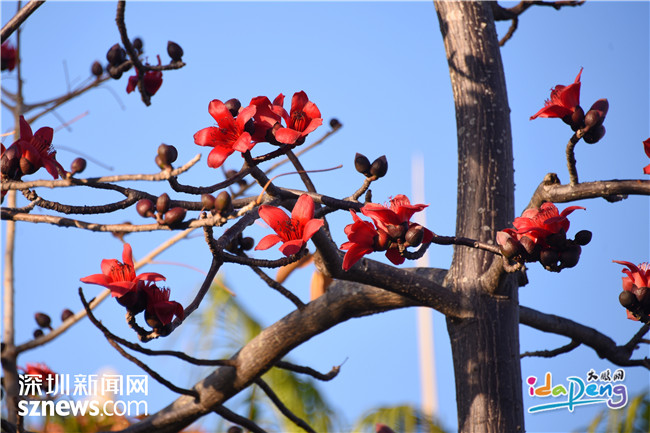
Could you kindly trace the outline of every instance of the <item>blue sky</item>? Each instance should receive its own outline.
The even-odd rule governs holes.
[[[186,69],[164,73],[163,85],[147,108],[135,94],[126,95],[127,75],[56,110],[61,119],[71,119],[88,110],[89,116],[54,135],[54,144],[86,153],[113,167],[113,172],[90,162],[84,176],[155,171],[153,159],[160,142],[176,145],[182,162],[201,152],[203,159],[180,180],[187,184],[209,185],[223,179],[221,172],[205,166],[208,151],[193,144],[192,134],[214,122],[206,110],[210,100],[236,97],[245,102],[258,95],[274,96],[304,90],[318,106],[326,121],[335,116],[345,127],[302,160],[308,170],[344,165],[340,171],[312,176],[319,192],[338,197],[349,195],[363,180],[353,169],[354,152],[365,153],[371,159],[386,154],[390,165],[387,177],[372,186],[374,201],[411,191],[410,163],[415,154],[424,158],[428,226],[438,234],[454,234],[456,200],[456,129],[448,70],[435,10],[429,2],[278,2],[250,3],[200,2],[174,3],[128,2],[126,16],[130,37],[141,36],[151,63],[159,53],[166,60],[166,44],[169,39],[183,45]],[[502,50],[510,104],[515,161],[516,213],[520,214],[544,174],[555,171],[563,182],[568,180],[564,151],[571,132],[559,119],[530,120],[556,84],[570,84],[583,66],[581,102],[586,110],[594,100],[605,97],[610,101],[606,137],[594,146],[579,142],[576,152],[580,180],[643,178],[642,167],[648,164],[641,142],[650,136],[648,102],[649,5],[645,2],[590,2],[574,9],[533,8],[520,18],[518,31]],[[649,261],[649,198],[633,197],[613,205],[597,199],[578,203],[588,209],[572,213],[570,234],[586,228],[595,234],[576,268],[552,275],[534,263],[529,266],[529,284],[520,289],[520,304],[573,319],[596,328],[623,345],[640,325],[627,320],[617,300],[622,269],[610,260]],[[379,405],[419,403],[414,310],[402,310],[348,322],[292,351],[289,358],[325,371],[347,359],[339,378],[319,387],[349,423],[366,410]],[[17,342],[31,338],[34,311],[44,311],[57,318],[63,308],[79,309],[78,278],[98,272],[101,258],[119,258],[123,247],[112,235],[19,223],[16,254]],[[47,2],[30,19],[22,32],[26,99],[37,102],[66,92],[66,72],[72,85],[86,78],[93,60],[105,61],[106,50],[120,39],[114,23],[115,2]],[[97,330],[84,321],[56,342],[22,355],[19,363],[45,361],[56,371],[87,375],[109,364],[125,374],[139,374],[139,370],[116,354]],[[292,306],[245,269],[229,265],[223,275],[249,311],[267,326],[288,313]],[[553,359],[523,359],[523,377],[551,372],[560,380],[572,375],[584,376],[589,369],[616,368],[585,347]],[[453,374],[444,317],[434,314],[441,419],[447,428],[456,428]],[[586,426],[600,408],[587,408],[526,415],[527,431],[565,431]],[[173,298],[187,304],[203,278],[188,268],[160,264],[146,270],[166,274]],[[181,262],[207,271],[210,256],[200,235],[163,254],[158,260]],[[521,351],[551,349],[568,343],[565,338],[547,335],[521,326]],[[114,194],[41,190],[43,196],[70,204],[114,202]],[[100,318],[120,335],[130,335],[120,306],[109,300],[96,311]],[[168,237],[164,233],[129,235],[137,259]],[[628,367],[626,383],[632,395],[648,387],[648,371]],[[287,285],[305,300],[308,296],[309,268],[294,275]],[[105,222],[145,222],[131,209],[113,215],[81,219]],[[447,268],[451,259],[450,247],[431,247],[431,266]],[[152,385],[151,408],[161,408],[174,397],[172,393]],[[348,214],[331,217],[337,243],[344,243],[343,227],[351,221]],[[169,376],[181,385],[191,385],[197,377],[176,366]],[[133,184],[152,193],[172,192],[163,184]],[[15,2],[1,2],[3,24],[15,12]],[[66,168],[77,155],[60,149],[58,159]],[[61,124],[50,114],[35,123],[35,128]],[[11,117],[2,109],[2,132],[13,129]],[[286,175],[279,184],[299,188],[299,179]],[[251,232],[257,241],[269,231],[256,226]],[[12,89],[12,74],[2,73],[2,85]],[[235,154],[225,165],[235,169],[242,161]],[[311,135],[308,143],[328,130],[325,125]],[[169,340],[152,343],[152,347],[170,347]],[[524,395],[525,408],[538,403]],[[507,23],[498,24],[499,35],[507,32]],[[277,257],[277,249],[259,257]],[[175,339],[174,346],[181,349],[186,342]],[[97,289],[87,285],[85,292],[93,295]]]

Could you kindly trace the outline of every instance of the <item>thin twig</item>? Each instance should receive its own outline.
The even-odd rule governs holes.
[[[568,344],[553,350],[544,350],[529,352],[525,352],[520,355],[521,358],[528,357],[544,357],[548,358],[553,357],[565,353],[567,353],[580,346],[582,344],[574,339]]]
[[[305,308],[305,305],[297,296],[287,289],[281,284],[276,281],[263,272],[259,267],[250,265],[248,266],[270,287],[277,291],[288,299],[299,309]]]
[[[575,157],[574,150],[577,143],[579,142],[580,138],[577,133],[574,133],[567,145],[566,150],[567,165],[570,178],[570,185],[576,185],[579,183]]]
[[[296,365],[285,361],[279,361],[275,363],[275,367],[301,374],[306,374],[318,380],[325,381],[329,381],[336,377],[340,371],[341,366],[334,366],[328,373],[324,374],[320,372],[309,367]]]
[[[255,433],[266,433],[266,431],[264,430],[253,421],[238,414],[228,409],[224,406],[221,405],[216,408],[215,407],[214,412],[219,415],[226,420],[243,427],[250,432]]]
[[[223,261],[251,266],[274,268],[285,266],[291,263],[293,263],[299,260],[308,253],[308,249],[304,248],[297,253],[280,259],[273,260],[255,259],[254,258],[237,256],[223,252],[219,254]]]
[[[643,337],[647,334],[650,329],[650,323],[645,323],[633,337],[631,338],[629,342],[623,346],[630,350],[634,350],[638,344],[644,341]]]
[[[255,382],[265,393],[271,400],[281,413],[299,427],[306,431],[310,433],[317,433],[306,422],[294,414],[285,406],[272,389],[265,381],[260,378],[256,378]]]
[[[317,192],[315,187],[309,176],[305,170],[302,164],[296,156],[291,149],[287,149],[286,154],[289,159],[296,169],[303,183],[306,187],[309,192],[316,193]]]

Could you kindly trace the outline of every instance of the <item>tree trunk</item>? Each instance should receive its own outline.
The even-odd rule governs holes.
[[[455,103],[458,137],[458,161],[457,236],[465,236],[485,242],[494,242],[497,231],[508,226],[514,217],[514,188],[511,132],[505,79],[491,7],[488,2],[440,2],[435,2],[448,60]],[[468,307],[474,310],[473,318],[465,319],[448,319],[455,373],[459,432],[515,432],[524,430],[521,375],[519,355],[517,284],[514,277],[503,272],[500,258],[488,252],[457,246],[445,285],[468,296]]]

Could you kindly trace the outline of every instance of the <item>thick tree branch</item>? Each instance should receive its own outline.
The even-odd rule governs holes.
[[[599,357],[604,358],[619,366],[643,366],[650,370],[650,362],[647,358],[643,359],[631,359],[635,346],[631,347],[627,345],[618,346],[612,339],[596,330],[568,319],[558,316],[550,314],[546,314],[524,306],[520,306],[519,311],[520,323],[542,331],[565,336],[572,339],[574,341],[590,347],[595,350]],[[648,332],[648,326],[644,329]]]
[[[1,41],[4,43],[11,35],[36,9],[46,2],[44,1],[31,0],[17,12],[15,16],[10,19],[3,27],[1,31]]]

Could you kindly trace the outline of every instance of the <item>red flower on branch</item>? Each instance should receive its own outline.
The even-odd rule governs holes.
[[[100,285],[110,289],[113,297],[120,298],[130,293],[135,295],[139,285],[142,285],[144,281],[158,281],[167,279],[163,275],[156,273],[145,273],[138,275],[135,274],[131,244],[125,243],[124,245],[122,257],[123,262],[113,259],[104,259],[101,263],[102,274],[94,274],[80,279],[84,283]]]
[[[645,154],[650,158],[650,138],[647,139],[647,140],[643,142],[643,150],[645,150]],[[643,168],[643,172],[646,174],[650,174],[650,164],[649,164],[644,167]]]
[[[145,314],[148,323],[154,328],[159,327],[157,321],[163,326],[171,323],[174,316],[182,320],[184,317],[184,309],[180,303],[173,301],[169,301],[170,295],[170,290],[166,288],[158,288],[154,283],[143,285],[143,289],[146,294],[147,300]]]
[[[153,96],[158,91],[162,84],[162,71],[156,71],[150,70],[144,73],[143,80],[143,86],[148,95]],[[136,88],[138,83],[139,73],[136,68],[136,74],[130,77],[129,78],[126,90],[127,94],[133,92]],[[158,66],[162,65],[161,64],[160,56],[157,56],[158,60]]]
[[[256,107],[251,105],[241,110],[235,119],[223,102],[216,99],[209,103],[209,113],[214,118],[219,127],[208,127],[201,130],[194,134],[194,141],[196,145],[214,147],[208,157],[208,166],[214,168],[220,167],[223,163],[235,150],[244,153],[253,148],[255,144],[252,140],[250,133],[246,131],[246,125],[256,112]]]
[[[295,93],[292,98],[291,110],[289,114],[283,108],[282,116],[286,123],[286,127],[282,127],[275,131],[275,137],[277,141],[286,144],[301,144],[305,137],[321,125],[323,121],[319,109],[314,103],[310,101],[307,95],[303,90]],[[279,95],[274,102],[274,105],[283,106],[284,95]]]
[[[390,200],[390,207],[374,203],[369,203],[363,206],[361,211],[364,215],[369,217],[373,220],[377,227],[384,230],[390,234],[394,229],[390,226],[402,226],[406,223],[405,230],[407,230],[410,223],[410,219],[412,215],[428,207],[428,205],[422,204],[411,205],[409,199],[404,195],[400,194]]]
[[[281,127],[282,115],[285,111],[282,106],[285,95],[280,94],[274,99],[273,103],[265,96],[259,96],[252,99],[249,106],[255,106],[256,110],[254,117],[254,131],[251,139],[255,142],[274,142],[275,140],[272,134],[273,130]]]
[[[16,60],[16,49],[6,40],[1,46],[0,50],[1,56],[1,71],[7,70],[11,71],[15,68]]]
[[[341,249],[347,251],[344,257],[342,268],[346,271],[350,269],[363,256],[376,251],[378,239],[380,235],[378,231],[372,223],[360,219],[355,212],[351,210],[354,223],[346,226],[344,230],[349,240],[341,245]]]
[[[641,263],[638,266],[630,262],[613,260],[613,262],[626,266],[628,268],[621,271],[627,275],[622,278],[623,291],[632,293],[635,297],[641,310],[650,316],[650,263]],[[627,310],[627,318],[633,320],[640,320],[629,310]]]
[[[46,383],[48,377],[52,377],[56,375],[46,364],[42,363],[27,363],[25,367],[19,367],[25,374],[30,375],[40,376],[42,383]]]
[[[24,175],[35,173],[40,167],[45,167],[49,174],[55,179],[59,178],[59,173],[65,173],[65,171],[56,159],[56,152],[52,146],[53,130],[51,127],[42,127],[32,134],[32,129],[22,115],[20,118],[20,139],[13,143],[10,149],[15,146],[20,156],[20,172]]]
[[[273,246],[279,242],[283,242],[279,249],[285,256],[289,256],[300,251],[306,243],[323,225],[324,221],[320,219],[314,219],[314,203],[312,198],[308,194],[303,194],[299,198],[294,206],[290,218],[284,211],[277,207],[266,205],[259,206],[259,216],[277,233],[268,235],[261,239],[254,250],[265,250]]]
[[[568,86],[558,85],[551,91],[550,99],[545,101],[545,106],[530,118],[530,121],[538,117],[551,118],[563,118],[574,113],[579,106],[580,102],[580,88],[581,84],[580,80],[582,67],[574,82]]]
[[[570,223],[567,216],[577,209],[585,209],[584,207],[578,206],[571,206],[565,209],[560,214],[557,208],[553,203],[545,202],[540,208],[528,209],[524,211],[521,217],[515,218],[513,224],[517,230],[509,230],[508,234],[516,233],[519,240],[523,237],[528,237],[534,242],[547,247],[547,238],[552,235],[562,232],[566,234],[569,228]]]

